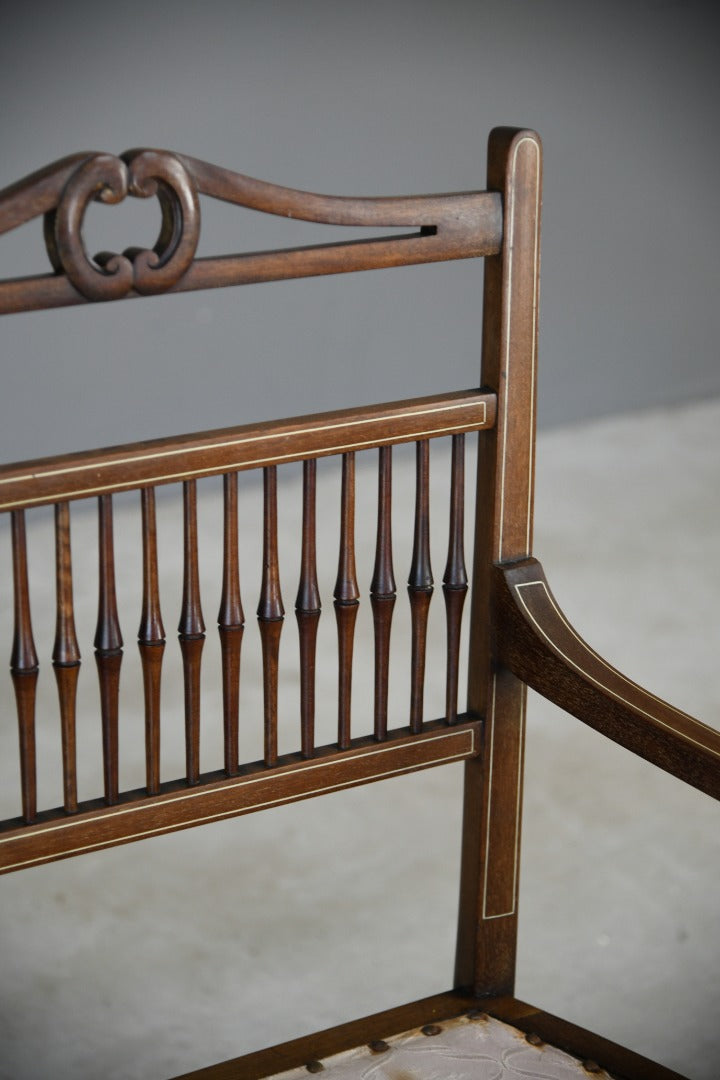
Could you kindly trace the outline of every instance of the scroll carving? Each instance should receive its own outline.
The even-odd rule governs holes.
[[[326,195],[270,184],[179,153],[147,148],[131,150],[118,156],[88,151],[65,157],[0,191],[0,235],[44,214],[45,243],[54,273],[0,280],[0,314],[58,307],[166,292],[177,292],[492,255],[500,251],[503,231],[501,195],[497,192],[461,192],[453,194],[380,197],[355,197]],[[252,210],[314,223],[375,228],[410,228],[409,232],[262,251],[229,253],[195,258],[200,228],[199,195]],[[158,197],[163,223],[153,247],[89,255],[83,241],[83,222],[89,202],[98,201],[111,205],[122,202],[128,195],[139,198]]]
[[[138,150],[117,157],[107,154],[96,154],[86,159],[68,179],[56,208],[45,214],[45,241],[50,260],[56,273],[64,273],[77,290],[89,300],[119,299],[134,290],[142,295],[163,292],[175,284],[190,266],[198,243],[200,224],[199,200],[195,189],[184,167],[176,157],[163,151]],[[161,230],[152,249],[128,248],[122,254],[103,252],[89,258],[82,237],[83,220],[89,203],[95,200],[110,204],[120,203],[128,194],[142,199],[155,195],[160,203],[162,215]]]

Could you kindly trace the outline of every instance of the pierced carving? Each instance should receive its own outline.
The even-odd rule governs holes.
[[[83,161],[66,182],[56,208],[45,214],[45,240],[49,258],[56,273],[64,273],[77,290],[90,301],[120,299],[133,289],[142,295],[163,292],[175,284],[187,270],[193,259],[199,238],[200,214],[197,192],[185,168],[175,156],[163,151],[133,150],[118,157],[108,154],[96,154]],[[92,200],[117,205],[129,194],[139,198],[157,197],[161,207],[162,221],[160,232],[152,249],[128,248],[121,254],[105,252],[89,257],[82,238],[82,226],[87,207]]]
[[[503,235],[502,199],[498,192],[463,192],[447,195],[398,196],[373,198],[322,195],[267,183],[182,154],[144,148],[116,155],[93,152],[76,153],[45,167],[0,191],[0,235],[44,214],[46,247],[55,273],[0,280],[0,314],[59,307],[167,291],[186,291],[499,254]],[[408,226],[413,232],[295,247],[194,258],[200,229],[199,195],[262,212],[310,222],[377,228]],[[87,205],[95,200],[111,204],[120,202],[129,194],[143,199],[155,194],[161,204],[162,226],[153,248],[90,256],[83,243],[82,228]]]

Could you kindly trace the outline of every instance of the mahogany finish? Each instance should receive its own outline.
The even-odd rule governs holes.
[[[468,588],[468,581],[464,556],[464,473],[465,435],[461,434],[452,437],[452,456],[450,494],[450,520],[447,562],[443,578],[443,588],[446,610],[447,634],[446,711],[447,723],[453,723],[457,720],[458,698],[458,675],[460,655],[460,637],[462,613]]]
[[[165,150],[136,149],[117,156],[87,152],[64,158],[0,193],[0,233],[42,216],[51,273],[0,282],[0,312],[16,312],[202,288],[485,256],[481,387],[0,466],[0,510],[11,513],[13,634],[10,662],[19,736],[20,814],[0,825],[0,874],[458,760],[465,762],[460,900],[454,991],[194,1074],[199,1077],[258,1077],[300,1064],[319,1072],[323,1055],[479,1008],[630,1078],[676,1075],[513,998],[517,921],[525,698],[528,684],[610,738],[708,794],[720,798],[720,735],[646,692],[614,670],[582,641],[560,610],[532,553],[532,530],[542,149],[534,132],[499,128],[489,136],[487,192],[395,198],[338,198],[278,187]],[[54,506],[56,618],[52,665],[58,690],[63,807],[38,806],[36,763],[36,696],[41,667],[33,636],[25,510]],[[76,694],[82,656],[75,625],[69,503],[89,499],[98,511],[98,614],[94,642],[103,746],[98,797],[79,803],[76,770]],[[142,790],[120,791],[120,680],[123,652],[117,592],[127,585],[128,568],[115,562],[112,495],[125,490],[141,493],[142,607],[138,636],[143,686],[122,686],[144,707],[146,783]],[[185,776],[161,778],[162,677],[166,638],[161,611],[156,494],[158,484],[183,497],[183,592],[178,632],[184,679]],[[201,228],[200,194],[257,211],[333,225],[408,228],[409,234],[210,258],[196,257]],[[263,728],[263,760],[240,760],[240,717],[242,643],[247,632],[240,589],[241,546],[238,522],[238,472],[261,469],[263,474],[262,562],[257,615],[262,661],[263,716],[244,719]],[[322,605],[317,572],[317,458],[323,456],[341,471],[338,571],[332,600],[337,627],[337,655],[324,657],[338,684],[337,743],[315,746],[317,638]],[[284,618],[278,546],[278,467],[303,462],[300,570],[295,609],[298,630],[296,748],[279,755],[279,651]],[[159,199],[161,230],[152,247],[88,256],[81,234],[89,202],[118,203],[128,196]],[[446,619],[445,656],[428,656],[428,618],[434,588],[430,528],[430,440],[445,437],[451,441],[446,558],[442,584]],[[223,562],[217,638],[206,639],[200,590],[197,480],[223,476],[223,526],[215,557]],[[398,597],[393,564],[392,446],[416,444],[416,485],[407,601]],[[356,452],[379,450],[375,559],[371,582],[358,582],[355,553]],[[203,719],[223,733],[222,763],[208,773],[200,768],[201,662],[205,648],[221,652],[222,714]],[[411,630],[410,666],[391,675],[410,690],[398,717],[388,715],[392,620],[405,604]],[[374,685],[352,700],[356,619],[368,590],[373,619]],[[465,565],[465,434],[478,432],[478,473],[471,582]],[[425,717],[425,681],[442,679],[446,706],[442,717]],[[466,598],[471,584],[467,704],[459,684]],[[363,707],[366,734],[353,737],[351,718]]]
[[[12,516],[12,530],[14,617],[14,633],[10,664],[17,706],[23,819],[30,824],[35,818],[37,808],[36,771],[35,710],[39,662],[33,638],[29,594],[25,518],[24,511],[13,511]]]
[[[382,404],[194,434],[0,466],[0,511],[64,501],[221,474],[235,470],[254,469],[322,456],[456,433],[493,428],[495,420],[496,395],[486,391],[470,390]]]
[[[240,590],[238,539],[238,481],[236,473],[225,474],[223,479],[224,501],[223,562],[223,578],[221,600],[218,618],[222,663],[223,697],[224,759],[226,775],[232,776],[237,774],[239,766],[239,717],[241,648],[244,628],[244,618]]]
[[[300,686],[301,746],[303,757],[311,758],[314,745],[316,644],[318,625],[321,612],[321,602],[317,577],[316,532],[316,463],[314,459],[303,462],[303,501],[301,567],[300,579],[296,601],[296,617],[298,625],[300,658]]]
[[[261,594],[257,611],[262,644],[263,667],[264,715],[264,759],[267,766],[274,766],[277,762],[278,745],[277,734],[278,679],[279,647],[284,615],[279,576],[277,524],[277,471],[275,465],[264,469],[263,559]]]
[[[188,157],[160,150],[130,150],[119,156],[84,152],[64,158],[0,192],[0,234],[44,213],[46,251],[55,274],[0,282],[0,314],[168,291],[180,291],[488,255],[499,251],[502,233],[502,206],[494,192],[475,192],[450,195],[382,198],[352,198],[317,195],[269,184]],[[412,234],[268,252],[194,259],[200,228],[199,194],[273,214],[335,225],[416,228]],[[129,194],[141,198],[157,195],[162,211],[162,229],[152,249],[127,251],[121,255],[104,253],[89,260],[81,236],[84,212],[91,199],[117,204]]]
[[[387,736],[388,692],[391,623],[396,600],[396,584],[393,570],[392,547],[392,447],[380,447],[379,452],[378,499],[376,557],[370,590],[375,639],[374,731],[376,739],[382,740]]]
[[[4,823],[0,829],[0,874],[102,848],[109,847],[347,788],[475,757],[480,749],[481,733],[479,722],[464,715],[452,729],[442,721],[427,724],[421,736],[410,736],[406,727],[392,731],[380,746],[372,735],[353,739],[347,750],[339,751],[336,744],[316,748],[310,762],[299,753],[278,756],[270,769],[265,761],[243,764],[237,776],[228,779],[223,770],[201,775],[198,784],[190,788],[184,778],[162,784],[159,793],[149,797],[144,789],[121,793],[116,805],[108,807],[103,799],[89,800],[69,816],[63,808],[39,812],[32,826],[15,819]]]
[[[57,685],[60,709],[64,808],[69,813],[77,811],[76,742],[76,695],[81,657],[75,629],[73,594],[69,507],[67,503],[60,503],[55,506],[56,567],[56,581],[57,609],[55,640],[52,657]]]
[[[160,720],[161,674],[165,643],[165,634],[160,607],[158,571],[156,511],[155,493],[153,488],[146,488],[141,491],[143,562],[143,596],[141,620],[138,635],[138,642],[143,674],[145,721],[146,776],[147,791],[150,796],[158,793],[160,782]]]
[[[118,743],[120,673],[123,641],[119,622],[116,595],[113,527],[112,496],[106,495],[98,499],[99,546],[99,597],[97,626],[94,643],[100,690],[103,743],[104,785],[106,803],[112,805],[117,801],[118,793],[119,748]]]
[[[342,750],[349,748],[351,736],[352,664],[354,634],[360,596],[355,567],[355,454],[351,452],[343,455],[342,471],[340,531],[340,548],[338,570],[334,593],[334,604],[338,636],[338,664],[339,668],[338,691],[338,747]]]
[[[200,690],[201,660],[205,639],[205,627],[201,607],[199,580],[197,522],[197,498],[196,481],[192,480],[183,483],[184,531],[184,566],[182,607],[178,631],[183,663],[185,709],[186,769],[187,784],[193,785],[198,782],[200,770]]]

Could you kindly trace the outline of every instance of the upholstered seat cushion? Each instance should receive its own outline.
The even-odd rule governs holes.
[[[509,1080],[532,1077],[547,1080],[576,1080],[590,1076],[609,1077],[607,1073],[593,1062],[583,1062],[533,1036],[531,1036],[476,1009],[458,1018],[440,1023],[433,1023],[317,1061],[310,1061],[306,1065],[276,1074],[277,1080],[301,1080],[313,1073],[321,1073],[330,1080]]]

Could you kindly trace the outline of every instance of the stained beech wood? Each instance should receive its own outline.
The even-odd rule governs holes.
[[[17,463],[0,467],[0,511],[50,503],[210,475],[217,475],[240,469],[255,468],[358,449],[492,427],[495,419],[495,395],[484,391],[470,390],[231,428]]]
[[[639,687],[607,663],[585,643],[570,624],[552,594],[539,561],[527,559],[495,569],[495,610],[498,658],[524,682],[602,734],[714,798],[720,798],[720,734]]]
[[[138,643],[142,665],[145,713],[146,782],[148,794],[157,794],[160,783],[160,740],[161,736],[160,715],[162,665],[165,646],[165,633],[161,614],[158,576],[156,502],[154,489],[148,488],[141,491],[143,570],[143,595],[141,621],[138,633]]]
[[[452,437],[451,479],[450,488],[450,514],[448,554],[443,580],[443,589],[446,611],[447,641],[446,690],[446,718],[448,723],[454,723],[457,717],[458,701],[458,679],[462,614],[468,586],[468,581],[464,557],[464,470],[465,436],[461,434]]]
[[[56,591],[56,630],[52,659],[58,691],[60,713],[64,804],[65,810],[69,813],[77,811],[76,736],[76,691],[81,657],[75,629],[73,594],[69,506],[65,502],[55,505]]]
[[[275,465],[264,469],[263,550],[263,559],[261,593],[257,611],[262,649],[263,669],[264,721],[264,763],[269,767],[276,765],[278,750],[278,684],[279,650],[284,614],[279,573],[277,523],[277,471]]]
[[[334,594],[334,604],[338,636],[338,745],[341,750],[349,748],[351,737],[352,672],[354,634],[360,595],[356,573],[355,554],[355,456],[352,452],[343,455],[342,464],[339,562]]]
[[[374,729],[376,739],[381,740],[386,737],[388,717],[388,692],[391,628],[393,611],[396,601],[396,585],[393,569],[392,544],[392,447],[381,447],[379,451],[378,468],[378,510],[375,564],[370,590],[374,627],[375,651],[374,708]]]
[[[421,736],[408,736],[407,727],[392,731],[385,742],[379,746],[372,735],[353,740],[347,751],[339,752],[335,744],[318,748],[310,762],[297,753],[278,758],[275,768],[268,769],[264,761],[242,766],[241,775],[229,779],[222,771],[201,776],[199,784],[191,788],[182,780],[162,784],[160,794],[149,797],[144,790],[121,793],[117,806],[109,807],[100,799],[82,805],[80,813],[70,818],[61,810],[40,812],[36,825],[18,825],[17,819],[0,824],[0,873],[12,870],[229,817],[427,768],[465,759],[477,753],[480,741],[479,724],[463,718],[462,724],[448,729],[443,720],[427,725]]]
[[[314,746],[316,639],[321,609],[321,601],[317,578],[316,533],[316,463],[314,459],[303,463],[303,502],[301,564],[300,578],[296,602],[296,615],[299,637],[300,673],[301,751],[304,757],[311,757]]]
[[[224,476],[224,491],[223,576],[221,600],[218,618],[222,665],[224,753],[225,770],[228,776],[236,775],[239,767],[239,752],[238,748],[239,732],[240,662],[244,625],[244,618],[240,590],[238,540],[238,480],[236,472]]]
[[[542,169],[540,141],[534,132],[500,127],[491,133],[488,145],[488,188],[502,194],[504,209],[504,234],[502,252],[485,260],[481,381],[497,393],[497,423],[491,434],[478,440],[478,467],[469,662],[468,712],[487,717],[484,761],[465,767],[464,821],[459,918],[455,976],[456,985],[486,994],[512,994],[514,982],[526,687],[503,667],[493,666],[490,597],[493,562],[528,555],[532,539],[540,210]]]
[[[39,664],[33,636],[29,594],[26,535],[24,511],[15,511],[11,516],[13,572],[14,618],[13,642],[10,663],[17,710],[19,743],[22,814],[25,821],[30,822],[34,820],[37,808],[35,718],[36,692]]]
[[[201,660],[205,637],[205,626],[202,613],[199,578],[197,516],[197,491],[196,480],[183,483],[183,518],[184,524],[183,567],[183,596],[178,631],[183,664],[185,715],[186,778],[189,785],[197,783],[200,771],[200,752]]]
[[[429,444],[425,439],[416,443],[416,488],[413,549],[408,584],[408,592],[411,610],[411,668],[410,727],[413,732],[419,732],[422,728],[423,719],[427,629],[428,614],[434,586],[431,566],[429,536]]]
[[[105,798],[110,805],[117,801],[118,789],[119,761],[118,731],[119,725],[119,686],[123,639],[121,633],[117,608],[115,574],[112,496],[106,495],[98,498],[99,554],[99,590],[98,617],[94,644],[100,691],[103,752],[103,767]]]

